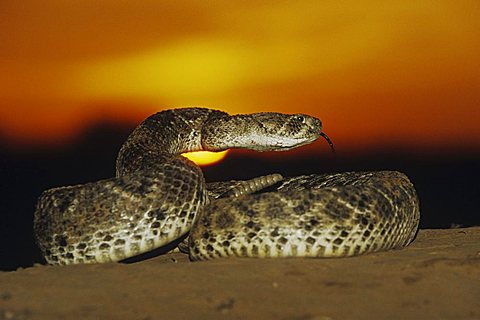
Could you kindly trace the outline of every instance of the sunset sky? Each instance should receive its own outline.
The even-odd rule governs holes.
[[[480,150],[480,1],[224,1],[25,1],[1,1],[0,9],[0,137],[16,145],[65,143],[95,122],[109,120],[133,125],[152,113],[166,108],[197,105],[215,107],[231,113],[270,111],[307,113],[322,118],[326,132],[340,149],[357,150],[387,146],[398,146],[419,150],[440,149],[455,152],[460,148]]]

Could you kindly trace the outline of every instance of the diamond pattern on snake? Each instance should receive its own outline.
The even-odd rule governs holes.
[[[261,113],[230,115],[221,111],[204,108],[182,108],[162,111],[147,118],[134,130],[120,149],[116,163],[116,177],[79,185],[60,187],[44,191],[39,198],[34,216],[34,235],[44,257],[48,264],[102,263],[123,260],[170,244],[188,235],[187,242],[182,249],[188,252],[191,260],[203,260],[230,256],[263,258],[284,257],[345,257],[383,250],[403,248],[414,239],[419,223],[419,201],[413,185],[403,173],[391,171],[314,174],[285,178],[278,174],[267,175],[244,181],[229,181],[206,183],[200,168],[180,154],[192,151],[219,151],[231,148],[244,148],[259,151],[278,151],[287,150],[311,143],[320,137],[329,138],[322,132],[322,122],[317,118],[303,114]]]

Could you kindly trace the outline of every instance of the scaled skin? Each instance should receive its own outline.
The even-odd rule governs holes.
[[[152,115],[135,129],[121,148],[117,160],[117,174],[115,178],[69,187],[63,187],[44,191],[38,202],[34,220],[34,230],[37,241],[47,262],[53,264],[98,263],[122,260],[163,246],[187,234],[198,215],[207,212],[196,220],[190,239],[190,251],[192,260],[234,255],[259,257],[308,256],[342,256],[403,246],[410,242],[418,225],[418,201],[412,185],[403,174],[393,172],[337,175],[333,178],[315,175],[282,180],[281,176],[260,178],[239,184],[226,182],[221,196],[228,198],[221,200],[209,199],[207,187],[200,169],[192,162],[179,155],[185,152],[205,150],[218,151],[230,148],[246,148],[258,151],[282,151],[310,143],[322,136],[322,125],[320,120],[304,114],[289,115],[277,113],[262,113],[232,116],[220,111],[202,108],[170,109]],[[359,222],[379,238],[363,233],[363,237],[351,224]],[[278,192],[248,195],[279,182]],[[237,230],[234,237],[222,233],[230,228]],[[282,226],[277,225],[277,218],[283,216]],[[335,187],[323,188],[330,181]],[[324,222],[336,216],[332,224]],[[386,226],[401,225],[396,230]],[[261,247],[263,242],[268,243],[268,247]],[[335,243],[334,248],[325,243]],[[306,220],[306,225],[297,223]]]

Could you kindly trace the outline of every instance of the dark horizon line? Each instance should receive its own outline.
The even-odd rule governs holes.
[[[35,141],[22,141],[18,139],[10,137],[6,134],[0,131],[0,154],[9,154],[52,153],[65,152],[80,146],[97,145],[100,138],[103,141],[118,145],[118,149],[135,127],[135,124],[128,124],[124,122],[119,122],[112,119],[101,119],[103,120],[93,122],[83,128],[77,133],[69,137],[55,141],[47,139],[43,142]],[[470,142],[464,141],[454,145],[450,143],[443,145],[437,143],[427,144],[415,144],[408,141],[394,141],[390,143],[384,141],[363,146],[355,146],[354,142],[344,146],[335,143],[335,137],[331,137],[335,146],[336,156],[361,157],[367,156],[373,154],[416,154],[420,156],[445,156],[443,155],[480,157],[480,143],[474,144]],[[288,157],[292,154],[299,157],[311,155],[317,156],[320,155],[329,157],[330,155],[328,144],[320,145],[318,141],[311,145],[305,146],[282,154]],[[250,151],[238,150],[233,149],[235,153],[239,152],[241,153]],[[266,153],[260,153],[260,158]]]
[[[318,157],[324,159],[333,159],[340,160],[345,157],[350,158],[361,158],[373,156],[387,156],[392,155],[405,156],[409,158],[422,157],[473,158],[480,157],[480,146],[474,146],[467,144],[456,145],[454,149],[450,145],[438,146],[439,145],[421,147],[417,146],[409,146],[406,144],[385,144],[371,145],[363,148],[347,147],[344,148],[335,146],[335,153],[332,153],[328,150],[328,146],[317,148],[310,146],[303,147],[285,152],[286,151],[259,152],[243,149],[230,149],[230,154],[226,157],[231,157],[232,155],[275,160],[275,158],[281,158],[285,159],[298,158]],[[35,155],[70,152],[79,147],[87,147],[98,143],[89,139],[85,140],[83,136],[78,136],[74,142],[19,145],[6,141],[0,137],[0,155],[22,156]],[[118,151],[126,137],[123,139],[107,139],[113,141],[118,142]],[[98,136],[98,138],[103,140],[105,136]],[[107,148],[111,149],[112,145]]]

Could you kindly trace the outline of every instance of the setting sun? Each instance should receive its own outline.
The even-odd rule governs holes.
[[[182,154],[182,155],[192,161],[201,166],[206,165],[210,165],[218,162],[225,158],[229,150],[224,150],[226,151],[216,152],[202,151],[186,153]]]

